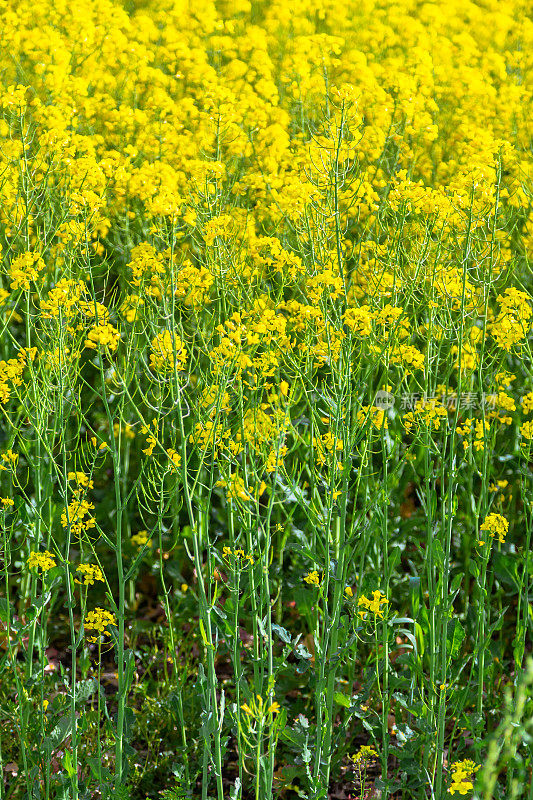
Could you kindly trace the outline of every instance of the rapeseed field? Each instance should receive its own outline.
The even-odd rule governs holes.
[[[533,552],[533,275],[533,8],[523,0],[0,0],[0,800],[271,800],[448,800],[533,800]]]

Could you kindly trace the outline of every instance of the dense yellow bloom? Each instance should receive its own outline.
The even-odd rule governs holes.
[[[492,335],[501,349],[509,351],[516,345],[522,342],[531,326],[531,317],[533,313],[527,294],[514,288],[508,288],[503,295],[498,295],[497,300],[500,305],[499,312],[491,329]]]
[[[314,570],[304,576],[304,581],[309,584],[316,586],[320,586],[321,582],[321,579],[319,575],[318,571]]]
[[[480,527],[480,530],[488,532],[490,537],[494,537],[497,536],[499,541],[503,544],[509,527],[509,523],[504,517],[496,513],[491,513],[486,516],[484,521]]]
[[[45,269],[45,265],[40,253],[33,253],[27,252],[20,255],[13,259],[9,269],[9,273],[11,280],[10,289],[15,290],[21,288],[27,291],[30,287],[30,281],[35,281],[41,270]]]
[[[533,420],[529,420],[524,422],[520,428],[520,432],[523,438],[527,440],[533,439]]]
[[[89,330],[85,343],[85,347],[91,349],[97,349],[99,345],[113,352],[117,349],[120,338],[120,332],[109,323],[102,322]]]
[[[345,645],[354,628],[387,632],[390,602],[380,590],[361,595],[364,586],[377,586],[386,554],[373,533],[385,514],[399,555],[404,533],[409,545],[386,579],[404,607],[418,602],[415,579],[405,591],[397,584],[410,558],[424,585],[434,561],[424,558],[425,524],[444,542],[441,520],[452,514],[454,573],[463,572],[469,530],[479,530],[485,558],[492,540],[506,541],[512,511],[518,539],[530,512],[523,479],[533,438],[533,390],[528,356],[533,338],[531,255],[533,248],[531,117],[533,62],[533,28],[526,0],[197,0],[0,0],[0,413],[1,518],[15,547],[71,546],[76,563],[90,556],[82,544],[102,524],[97,557],[107,564],[123,517],[129,555],[194,555],[185,613],[196,620],[195,601],[217,616],[205,648],[184,648],[195,660],[213,656],[226,626],[251,607],[259,614],[250,653],[264,651],[262,620],[272,601],[277,622],[296,630],[298,613],[321,622],[303,640],[331,672],[326,699],[351,676]],[[306,688],[294,730],[315,729],[303,714],[316,712],[325,725],[310,763],[301,761],[300,793],[339,780],[333,720]],[[445,740],[423,748],[429,784],[448,767],[450,794],[472,792],[473,762],[446,763],[457,680],[433,676],[433,690],[441,693]],[[248,783],[248,734],[279,710],[271,686],[261,688],[258,684],[240,710],[239,776]],[[276,764],[277,791],[283,792],[285,747],[274,753],[277,724],[257,736],[257,770]],[[424,697],[429,647],[438,647],[443,617],[428,608],[429,631],[410,695]],[[117,572],[86,563],[72,569],[85,603],[88,585],[116,590]],[[242,578],[242,594],[231,598],[223,581],[201,590],[214,562]],[[87,633],[110,633],[119,620],[99,607],[84,620]],[[44,572],[63,560],[47,551],[30,554],[27,567]],[[232,708],[216,708],[212,737],[225,739]],[[486,591],[512,593],[481,574],[473,581],[473,602]],[[483,657],[474,660],[472,678],[485,705]],[[377,752],[366,745],[352,758],[360,774]],[[329,574],[342,600],[334,610],[322,591]],[[126,663],[117,666],[124,701],[131,675]],[[90,775],[84,758],[93,751],[79,740],[79,774]],[[524,650],[519,637],[501,651],[510,661]],[[18,553],[7,568],[6,583],[17,587]],[[404,792],[425,793],[409,768]],[[212,763],[209,779],[214,785],[229,764]],[[523,576],[520,541],[508,556]],[[251,553],[256,546],[271,573],[271,584]],[[375,711],[386,722],[390,697],[385,693]],[[475,507],[505,512],[474,521]],[[245,674],[262,666],[245,659],[234,671]],[[234,543],[215,553],[214,542],[223,533]],[[386,655],[376,640],[376,677]],[[410,647],[389,628],[391,646]],[[472,644],[472,625],[465,626],[465,653]],[[28,647],[42,648],[44,638],[31,635]],[[227,762],[230,750],[206,745]],[[397,662],[408,681],[409,659]],[[486,493],[472,504],[472,486]],[[188,515],[190,528],[173,540]]]
[[[451,795],[458,794],[464,796],[473,790],[473,780],[475,773],[479,768],[472,760],[466,759],[465,760],[453,763],[451,766],[451,783],[448,789]]]
[[[42,315],[44,319],[60,317],[60,315],[67,319],[71,318],[75,313],[80,301],[86,290],[85,282],[80,281],[76,281],[72,279],[63,278],[49,291],[47,300],[41,300],[40,305]]]
[[[112,634],[107,630],[110,626],[117,627],[117,623],[113,614],[97,606],[93,611],[89,611],[86,616],[84,622],[84,630],[86,631],[93,630],[102,635],[108,637]],[[96,642],[98,639],[97,635],[92,637],[87,637],[89,642]]]
[[[10,398],[13,389],[22,386],[23,382],[22,376],[29,362],[33,361],[37,353],[37,348],[26,349],[24,348],[18,351],[18,357],[0,361],[0,404],[6,404]]]
[[[76,572],[82,575],[84,585],[94,585],[95,581],[104,581],[104,577],[101,569],[98,565],[85,564],[81,564],[77,567]],[[77,581],[75,582],[81,583],[81,581]]]
[[[187,354],[183,343],[177,334],[173,334],[167,330],[159,334],[152,340],[151,345],[152,351],[150,355],[150,364],[153,370],[160,372],[169,372],[175,368],[179,371],[184,369],[187,359]]]
[[[533,392],[529,392],[521,398],[521,402],[522,408],[524,414],[530,414],[533,410]]]
[[[28,569],[39,569],[45,572],[56,566],[56,563],[54,554],[48,551],[36,552],[31,553],[27,560]]]

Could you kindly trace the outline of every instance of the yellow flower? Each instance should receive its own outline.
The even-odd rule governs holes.
[[[524,439],[529,440],[533,439],[533,420],[528,420],[521,425],[520,430],[521,435]]]
[[[473,790],[473,780],[475,773],[479,768],[470,758],[465,760],[453,763],[451,767],[451,783],[448,790],[452,795],[456,794],[465,795]]]
[[[152,545],[152,539],[150,539],[147,530],[142,530],[132,536],[130,540],[132,544],[140,548],[145,545],[150,546]]]
[[[18,462],[19,455],[10,450],[8,450],[0,455],[0,470],[8,471],[15,468]]]
[[[263,721],[271,715],[278,713],[280,710],[280,706],[278,702],[274,701],[268,707],[265,703],[262,697],[257,693],[256,698],[252,698],[249,703],[243,703],[240,708],[250,717],[258,721]]]
[[[383,595],[379,589],[372,592],[372,599],[367,598],[365,595],[361,595],[358,600],[358,606],[362,606],[362,608],[358,613],[361,618],[365,619],[368,611],[376,617],[384,618],[384,606],[389,603],[388,599]]]
[[[251,565],[255,564],[252,554],[246,554],[244,550],[240,549],[236,549],[232,551],[230,547],[224,546],[222,554],[224,558],[229,560],[230,557],[233,557],[238,564],[241,560],[246,561]]]
[[[499,540],[502,544],[505,540],[506,535],[508,531],[509,525],[508,521],[502,516],[496,513],[492,513],[487,515],[483,523],[480,527],[480,530],[488,532],[491,538],[497,536]]]
[[[351,757],[354,764],[359,765],[363,763],[368,763],[379,757],[377,751],[373,748],[369,746],[361,746],[357,754]]]
[[[166,450],[166,452],[168,457],[171,465],[171,472],[175,473],[179,470],[181,463],[181,456],[174,449],[170,448]]]
[[[90,329],[85,343],[85,347],[91,349],[97,349],[99,345],[113,352],[117,349],[120,338],[120,332],[109,323],[105,322],[100,322],[98,325]]]
[[[35,552],[31,553],[27,560],[27,565],[30,570],[35,568],[40,569],[45,572],[56,566],[56,563],[54,554],[48,551],[41,552]]]
[[[215,485],[227,488],[226,494],[226,498],[229,502],[233,502],[235,500],[240,500],[244,502],[248,502],[252,499],[248,490],[242,477],[236,473],[234,473],[229,476],[229,481],[222,479],[216,482]]]
[[[34,253],[26,252],[13,259],[9,268],[9,274],[11,278],[10,288],[14,290],[21,288],[27,291],[30,287],[30,281],[35,281],[42,270],[45,269],[45,264],[41,257],[40,253]]]
[[[75,571],[78,572],[83,576],[83,585],[94,585],[95,581],[99,581],[104,582],[104,576],[99,566],[87,564],[80,564]],[[75,583],[81,583],[81,581],[76,580]]]
[[[165,330],[154,338],[151,343],[150,365],[153,370],[157,372],[169,372],[173,370],[175,365],[177,371],[183,370],[187,360],[187,354],[182,341],[175,333]]]
[[[110,632],[106,629],[111,626],[118,627],[113,614],[97,606],[94,611],[89,611],[86,616],[84,622],[84,631],[95,630],[96,632],[105,636],[110,636]],[[88,640],[93,642],[97,641],[97,637],[88,637]]]
[[[533,410],[533,392],[529,392],[521,398],[521,403],[524,414],[530,414]]]
[[[318,571],[315,570],[304,576],[304,581],[311,585],[320,586],[321,580]]]
[[[146,444],[147,446],[141,451],[149,456],[151,456],[155,447],[157,443],[156,433],[158,427],[158,423],[156,417],[152,421],[153,431],[146,426],[141,427],[141,432],[147,436]]]
[[[96,507],[86,499],[82,497],[77,493],[69,505],[67,509],[62,512],[61,518],[61,522],[64,528],[69,527],[74,535],[79,536],[84,532],[94,527],[96,523],[95,518],[89,515],[90,511]]]
[[[68,480],[75,482],[78,486],[90,489],[94,488],[93,487],[93,483],[84,472],[69,472],[67,476]]]

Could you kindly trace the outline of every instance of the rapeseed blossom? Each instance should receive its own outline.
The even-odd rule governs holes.
[[[385,607],[389,602],[385,595],[379,590],[374,590],[372,593],[371,599],[367,598],[364,594],[359,597],[357,603],[358,607],[361,607],[358,613],[363,620],[367,618],[368,613],[373,614],[375,618],[383,618],[386,610]]]
[[[46,550],[42,552],[35,552],[31,553],[27,560],[27,565],[29,569],[40,569],[43,573],[48,571],[57,565],[54,554]]]
[[[108,629],[110,627],[117,627],[115,616],[110,612],[99,607],[96,607],[93,611],[89,611],[84,620],[84,630],[86,631],[93,630],[107,638],[111,635]],[[98,636],[88,636],[87,640],[94,643],[98,641]]]
[[[473,790],[473,779],[476,771],[479,770],[479,765],[476,765],[475,762],[469,759],[455,762],[451,765],[451,782],[448,789],[449,793],[453,795],[457,794],[464,796]]]
[[[76,582],[81,583],[87,586],[94,585],[95,581],[104,581],[104,577],[101,568],[97,565],[85,564],[81,564],[76,568],[76,572],[82,576],[82,581],[76,580]]]
[[[194,712],[183,709],[183,728],[198,752],[184,753],[183,791],[195,794],[194,775],[202,775],[204,795],[223,797],[236,750],[243,795],[284,793],[283,759],[297,746],[302,767],[296,791],[308,795],[339,780],[335,727],[350,720],[347,734],[370,737],[352,759],[360,773],[380,754],[383,786],[392,773],[387,738],[395,732],[394,756],[408,794],[434,793],[469,794],[476,767],[468,759],[448,767],[449,737],[471,702],[482,727],[498,661],[487,669],[494,618],[506,606],[497,649],[508,670],[519,675],[527,649],[527,603],[501,602],[514,586],[500,576],[523,575],[524,543],[530,531],[529,456],[533,439],[533,296],[528,260],[533,249],[531,117],[533,31],[524,0],[437,0],[420,4],[407,0],[234,0],[79,0],[1,0],[0,5],[0,315],[1,509],[6,592],[21,589],[19,640],[5,655],[16,684],[24,651],[27,701],[33,702],[35,667],[56,615],[31,616],[37,575],[72,562],[73,593],[68,572],[51,582],[54,610],[65,600],[74,655],[80,619],[91,642],[124,630],[117,642],[118,698],[94,697],[115,715],[115,783],[126,791],[127,738],[146,728],[132,725],[127,704],[144,714],[131,676],[132,652],[144,645],[132,618],[141,594],[154,584],[167,620],[153,625],[155,644],[199,679],[183,676],[184,698],[195,692]],[[41,770],[33,743],[20,742],[28,785],[40,781],[47,797],[57,793],[60,778],[94,791],[82,727],[65,751],[63,772]],[[360,704],[346,689],[366,663],[373,665],[371,694]],[[448,634],[447,654],[467,652],[472,667],[455,677],[436,651]],[[90,586],[118,601],[114,613],[85,607]],[[388,599],[379,585],[404,608],[408,629],[395,629]],[[492,538],[500,543],[495,581],[486,567]],[[279,673],[284,709],[273,699],[271,679]],[[410,740],[408,768],[402,762],[401,735]],[[17,689],[22,723],[29,717],[24,694]],[[239,580],[238,591],[221,576],[221,566]],[[415,697],[425,706],[423,716],[408,712]],[[428,745],[428,725],[439,722],[435,743]],[[472,559],[471,530],[479,531],[478,549]],[[288,661],[276,651],[276,628]],[[181,612],[189,627],[181,642]]]
[[[488,533],[491,538],[498,537],[499,543],[504,543],[509,528],[509,524],[507,519],[501,515],[496,513],[490,513],[485,518],[485,519],[479,529]]]

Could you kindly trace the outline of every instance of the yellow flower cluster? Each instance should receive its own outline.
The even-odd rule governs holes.
[[[86,616],[84,622],[84,630],[86,631],[93,630],[102,635],[109,637],[111,634],[107,629],[112,626],[117,627],[115,616],[111,613],[97,606],[93,611],[89,611]],[[86,641],[93,642],[98,641],[98,636],[88,636]]]
[[[356,754],[351,757],[351,761],[356,765],[359,766],[370,763],[379,757],[377,751],[373,748],[371,746],[363,745]]]
[[[260,695],[256,695],[256,697],[250,699],[249,703],[242,703],[241,708],[247,716],[256,720],[261,721],[270,716],[276,714],[280,711],[280,704],[277,702],[273,702],[268,706]]]
[[[0,405],[7,404],[11,396],[12,390],[22,386],[23,382],[22,376],[29,362],[33,361],[37,353],[37,348],[31,348],[30,350],[26,349],[19,350],[17,357],[6,360],[0,360]]]
[[[441,425],[441,419],[447,416],[447,410],[437,398],[430,398],[428,399],[422,399],[417,401],[413,412],[407,412],[403,417],[403,422],[407,433],[411,432],[414,426],[418,430],[422,427],[426,426],[431,429],[435,430],[439,430]]]
[[[480,527],[481,532],[482,531],[488,532],[490,537],[494,538],[497,535],[499,542],[504,543],[507,532],[508,532],[509,526],[508,520],[503,516],[496,513],[491,513],[486,516],[484,521]]]
[[[56,566],[57,566],[54,554],[48,551],[41,552],[35,552],[31,553],[27,560],[27,565],[29,569],[39,569],[46,572]]]
[[[358,607],[361,607],[358,613],[361,619],[366,619],[368,612],[376,617],[383,618],[385,611],[385,607],[389,602],[385,595],[379,590],[373,590],[371,599],[367,598],[364,594],[359,597],[357,603]]]
[[[526,0],[197,0],[0,0],[0,272],[2,493],[21,499],[21,519],[13,520],[11,496],[1,497],[2,519],[12,523],[15,544],[35,523],[54,552],[97,528],[95,504],[106,518],[99,557],[105,565],[125,514],[128,532],[148,523],[169,550],[183,545],[171,532],[189,516],[190,536],[201,535],[194,581],[210,583],[213,538],[202,523],[233,531],[241,543],[253,529],[255,549],[271,536],[282,552],[271,580],[279,585],[278,615],[287,613],[281,573],[289,563],[301,569],[290,544],[313,525],[313,542],[300,588],[322,606],[329,558],[360,564],[357,586],[334,585],[357,627],[386,620],[390,602],[380,590],[361,595],[361,586],[377,586],[383,557],[370,532],[377,509],[391,519],[391,546],[409,529],[414,539],[408,555],[424,563],[419,576],[431,589],[433,558],[419,544],[420,518],[454,515],[454,559],[468,554],[473,508],[513,509],[513,530],[521,531],[528,509],[513,469],[524,477],[533,439],[531,354],[533,309],[530,255],[533,251],[533,160],[530,117],[533,67],[533,28]],[[313,758],[313,785],[327,785],[333,736],[330,729]],[[483,539],[505,542],[512,517],[489,512],[480,527]],[[253,554],[232,545],[215,557],[230,570],[252,567]],[[279,705],[254,694],[240,716],[254,721],[277,712]],[[107,635],[117,620],[99,607],[86,615],[85,630]],[[454,764],[450,793],[471,790],[472,762]],[[83,563],[75,569],[76,581],[86,587],[106,580],[101,567]],[[62,561],[50,551],[30,554],[26,566],[44,573]],[[440,786],[447,742],[439,741],[430,770]],[[148,530],[132,534],[129,555],[153,544]],[[385,385],[396,403],[386,411],[378,405],[376,387]],[[222,718],[206,746],[221,759]],[[429,643],[438,642],[443,620],[431,613]],[[360,766],[378,754],[364,746],[352,760]],[[487,493],[477,505],[465,494],[481,484]],[[258,764],[273,773],[276,759],[258,754]],[[478,681],[478,706],[486,704],[483,673]],[[335,686],[345,665],[340,658],[328,686]],[[263,616],[270,593],[257,585]],[[322,654],[347,632],[338,626]],[[504,463],[509,485],[493,484]],[[76,767],[86,775],[81,744]],[[521,658],[519,636],[511,657]],[[267,651],[257,639],[253,656]],[[117,781],[122,767],[117,739]],[[518,546],[509,561],[524,557]]]
[[[19,455],[15,453],[10,449],[0,455],[0,471],[7,471],[14,470],[18,464]]]
[[[36,281],[40,271],[45,270],[45,264],[40,253],[36,253],[27,252],[19,255],[14,258],[9,268],[9,274],[11,281],[10,288],[14,290],[21,289],[27,291],[30,287],[30,281]]]
[[[374,406],[362,406],[360,410],[357,413],[357,421],[360,425],[364,425],[368,420],[377,430],[386,429],[388,428],[388,423],[383,410]]]
[[[226,499],[230,502],[239,501],[246,502],[250,502],[254,496],[259,497],[263,492],[267,485],[262,481],[257,487],[247,487],[242,476],[235,472],[230,475],[227,480],[223,479],[217,481],[215,485],[226,488]]]
[[[458,794],[464,796],[473,790],[473,779],[476,772],[480,768],[473,761],[469,759],[455,762],[451,765],[451,782],[448,790],[451,795]]]
[[[76,493],[74,498],[68,505],[67,509],[63,510],[61,517],[61,522],[64,528],[69,528],[75,536],[81,536],[83,532],[87,531],[95,526],[96,520],[89,513],[96,507],[85,498]]]
[[[150,355],[150,364],[153,370],[160,372],[168,372],[175,368],[179,371],[184,369],[187,359],[187,355],[182,341],[175,333],[165,330],[153,339],[151,345],[152,351]]]
[[[146,545],[151,546],[152,542],[146,530],[142,530],[131,536],[130,540],[133,545],[140,548]]]
[[[246,554],[244,550],[240,549],[232,549],[228,546],[224,546],[222,552],[223,558],[228,560],[233,559],[236,564],[247,562],[250,566],[254,564],[254,557],[250,554]]]
[[[76,580],[77,584],[83,582],[84,585],[94,585],[95,581],[104,581],[104,577],[101,569],[98,565],[85,564],[81,564],[77,567],[76,572],[81,574],[83,580],[81,581]]]
[[[316,586],[320,586],[321,582],[321,578],[317,570],[313,570],[304,576],[304,581],[310,585]]]
[[[462,425],[457,426],[456,431],[459,435],[463,437],[463,445],[465,452],[472,445],[476,451],[483,451],[485,444],[485,438],[488,434],[490,430],[490,422],[487,420],[467,418]]]

